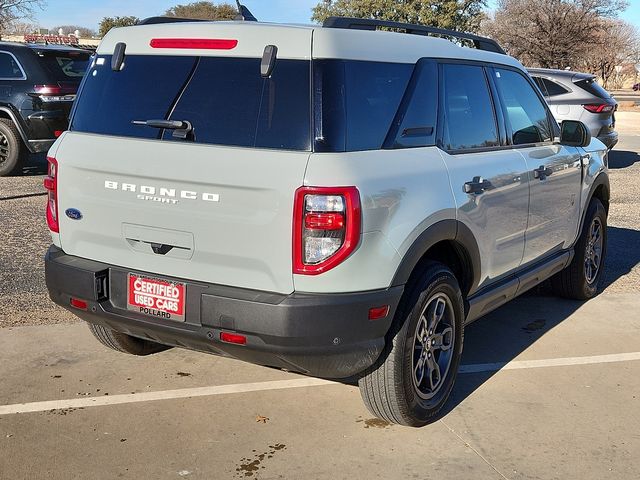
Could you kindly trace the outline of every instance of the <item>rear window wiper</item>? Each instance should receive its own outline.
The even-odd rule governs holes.
[[[146,126],[154,128],[174,130],[172,135],[174,138],[187,139],[194,129],[192,125],[189,121],[173,120],[152,119],[150,120],[136,120],[132,121],[132,124]]]

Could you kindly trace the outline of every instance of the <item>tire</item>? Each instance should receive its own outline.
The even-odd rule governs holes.
[[[462,351],[464,332],[464,310],[462,294],[457,281],[450,269],[440,263],[429,263],[410,288],[409,292],[398,309],[384,352],[375,364],[363,374],[358,383],[364,403],[373,415],[392,423],[408,426],[421,427],[436,420],[440,411],[448,399],[455,381]],[[432,322],[439,316],[435,330],[429,332]],[[436,371],[440,371],[440,381],[434,385],[433,380],[438,380]],[[449,345],[448,349],[435,347],[436,340],[442,347]],[[438,369],[430,368],[434,364],[438,365]],[[429,347],[425,348],[425,336]]]
[[[22,166],[24,158],[26,154],[26,150],[19,133],[14,123],[8,119],[0,118],[0,177],[9,175],[18,171]]]
[[[586,300],[596,296],[605,266],[605,262],[607,246],[607,212],[599,199],[593,198],[589,204],[581,234],[575,246],[575,253],[571,263],[567,267],[552,278],[552,287],[555,293],[562,297],[579,300]],[[599,241],[592,236],[594,229],[600,230]]]
[[[130,354],[138,356],[144,356],[160,352],[169,349],[171,347],[135,337],[115,331],[107,327],[94,324],[89,324],[89,329],[100,343],[116,351]]]

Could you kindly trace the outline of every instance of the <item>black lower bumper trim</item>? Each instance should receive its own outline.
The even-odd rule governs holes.
[[[376,291],[342,294],[310,294],[296,293],[285,295],[189,281],[184,279],[170,279],[187,284],[186,321],[176,322],[149,317],[127,309],[127,269],[67,255],[53,245],[47,253],[45,260],[46,282],[52,300],[71,311],[85,321],[106,326],[123,333],[161,343],[235,358],[253,363],[280,368],[325,378],[347,378],[358,374],[373,364],[384,349],[385,339],[403,291],[402,286]],[[242,334],[248,339],[245,346],[220,342],[222,331]],[[373,321],[368,319],[369,309],[389,304],[389,314],[385,318]],[[88,302],[88,311],[75,309],[69,304],[72,297]],[[158,275],[143,272],[132,272],[152,276]]]

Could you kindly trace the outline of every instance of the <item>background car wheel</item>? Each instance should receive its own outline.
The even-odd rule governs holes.
[[[607,212],[599,199],[593,197],[588,208],[580,238],[576,244],[574,257],[571,263],[567,267],[552,278],[553,291],[563,297],[580,300],[586,300],[592,298],[597,294],[600,281],[604,270],[607,245]]]
[[[160,352],[172,348],[168,346],[130,336],[100,325],[89,324],[90,330],[100,343],[112,349],[120,352],[127,353],[138,356],[144,356]]]
[[[451,271],[444,265],[431,263],[414,283],[399,308],[385,350],[378,361],[359,380],[359,386],[364,401],[371,414],[393,423],[410,426],[422,426],[434,421],[450,394],[456,377],[462,351],[464,320],[464,311],[462,295],[457,280]]]
[[[5,176],[14,173],[21,168],[26,151],[18,131],[14,124],[11,120],[0,118],[0,176]]]

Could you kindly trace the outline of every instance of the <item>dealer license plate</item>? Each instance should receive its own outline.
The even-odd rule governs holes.
[[[152,278],[131,273],[128,274],[128,292],[127,309],[146,315],[161,319],[176,321],[185,321],[185,309],[186,287],[185,283],[177,283],[156,278]]]

